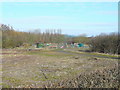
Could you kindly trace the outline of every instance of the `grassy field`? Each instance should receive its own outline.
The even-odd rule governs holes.
[[[60,49],[56,49],[48,50],[39,49],[27,51],[25,50],[3,49],[2,54],[2,84],[1,84],[3,88],[31,88],[29,87],[36,88],[60,88],[64,88],[72,87],[70,88],[80,87],[84,88],[85,87],[89,88],[92,87],[104,87],[110,88],[108,87],[113,87],[117,88],[119,86],[118,81],[118,59],[100,57],[96,56],[91,56],[93,55],[85,52],[84,52],[84,56],[82,51],[77,52],[77,54],[75,49],[72,51]]]

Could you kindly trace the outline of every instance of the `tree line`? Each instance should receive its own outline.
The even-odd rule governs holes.
[[[27,43],[31,45],[37,43],[37,42],[46,43],[59,43],[64,41],[65,39],[64,40],[64,36],[65,35],[61,34],[61,30],[46,30],[45,32],[41,33],[40,31],[36,30],[33,32],[22,32],[14,30],[13,27],[6,25],[2,24],[0,28],[0,30],[2,33],[2,48],[13,48],[18,47],[24,44],[25,43]]]
[[[89,42],[89,44],[91,51],[103,53],[118,54],[120,54],[120,33],[111,33],[109,34],[101,34],[95,37],[92,37]]]
[[[107,53],[116,54],[120,54],[120,40],[119,36],[120,38],[120,33],[103,34],[97,35],[99,36],[92,37],[88,37],[84,35],[76,36],[73,37],[62,34],[61,30],[60,29],[58,30],[46,30],[46,31],[41,33],[40,30],[36,30],[33,32],[22,32],[14,30],[13,27],[7,25],[1,24],[0,31],[1,34],[2,32],[2,36],[0,33],[0,37],[2,37],[2,42],[1,41],[0,43],[2,43],[2,49],[3,48],[13,48],[18,47],[24,44],[25,43],[27,43],[31,45],[37,43],[37,42],[48,43],[70,43],[68,42],[83,43],[89,45],[90,49],[90,51],[94,52]]]

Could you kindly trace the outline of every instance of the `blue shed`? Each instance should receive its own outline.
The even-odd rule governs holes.
[[[79,47],[83,47],[85,45],[83,43],[79,43],[78,46]]]

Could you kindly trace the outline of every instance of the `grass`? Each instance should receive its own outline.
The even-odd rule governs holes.
[[[97,61],[93,60],[88,60],[89,57],[83,56],[80,54],[78,59],[76,59],[72,56],[79,56],[77,55],[72,55],[68,53],[57,52],[64,49],[53,49],[55,50],[50,50],[32,51],[27,51],[21,54],[24,54],[20,57],[18,57],[12,56],[12,58],[8,58],[4,57],[3,68],[3,87],[16,87],[20,86],[22,89],[22,87],[26,87],[32,85],[36,85],[36,82],[38,87],[42,87],[42,85],[47,83],[50,82],[58,82],[62,80],[63,81],[67,79],[72,79],[82,73],[86,73],[90,71],[94,71],[94,70],[112,66],[117,62],[113,60],[111,60],[111,61],[106,58],[106,60],[99,58],[101,60]],[[107,65],[107,66],[104,65],[108,64]],[[75,53],[77,52],[72,52]],[[18,64],[15,64],[16,63]],[[13,73],[10,73],[11,72]]]
[[[118,55],[113,55],[101,53],[89,53],[92,55],[97,55],[110,57],[114,57],[118,58]]]
[[[48,51],[43,50],[41,51],[30,51],[25,54],[32,55],[36,55],[43,56],[54,57],[61,58],[59,57],[71,56],[75,56],[73,55],[64,54],[56,52],[55,51],[57,50],[51,50],[53,51],[47,50]]]
[[[2,77],[3,81],[4,82],[4,81],[9,82],[10,85],[11,84],[14,86],[18,86],[22,84],[23,82],[19,79],[14,78],[16,77],[12,78],[14,77],[3,77],[5,76]],[[3,88],[10,88],[12,86],[8,85],[8,84],[8,83],[3,83],[2,86],[3,84]]]
[[[84,52],[79,51],[71,50],[72,51],[66,50],[63,51],[68,52],[80,54],[93,55],[101,56],[105,57],[103,56],[113,58],[118,58],[120,56],[116,55],[113,55],[101,53],[91,52],[86,52],[82,51]]]
[[[11,85],[10,85],[3,83],[2,84],[2,88],[11,88]]]

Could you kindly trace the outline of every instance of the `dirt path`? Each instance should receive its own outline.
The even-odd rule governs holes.
[[[83,53],[79,53],[77,50],[77,52],[74,50],[59,50],[55,52],[60,52],[66,54],[74,55],[83,56],[94,57],[103,58],[116,59],[120,59],[120,57],[112,57],[100,55],[93,55],[89,53],[85,52]]]

